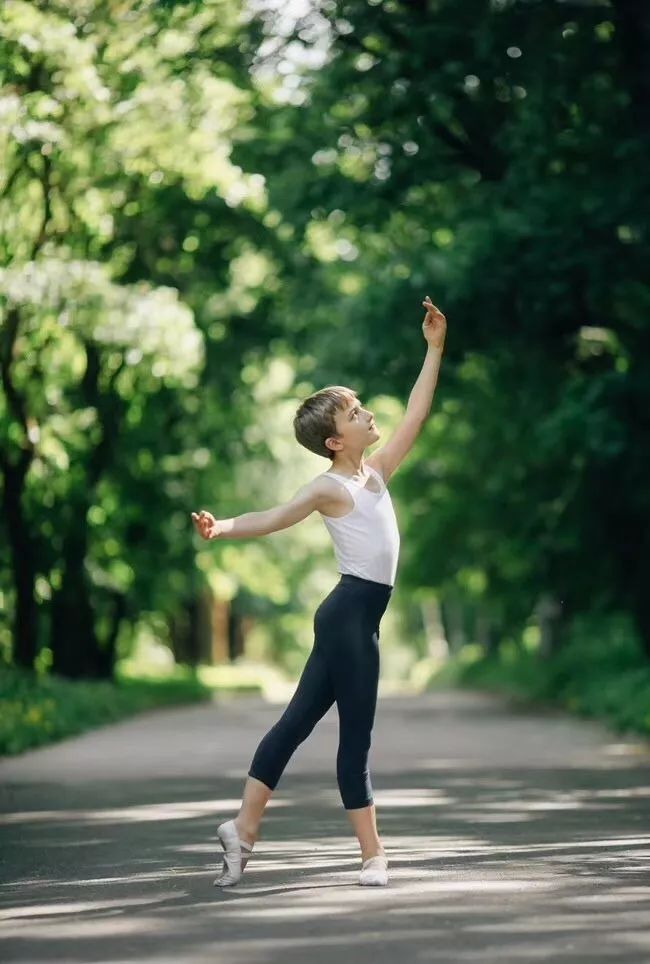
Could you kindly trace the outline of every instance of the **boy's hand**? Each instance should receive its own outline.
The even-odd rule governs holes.
[[[197,531],[204,539],[209,540],[217,538],[222,533],[223,529],[219,521],[215,519],[213,515],[205,510],[201,510],[198,514],[192,511],[191,515],[193,522]]]
[[[429,346],[440,349],[443,348],[446,332],[446,319],[444,315],[431,301],[428,294],[422,304],[426,309],[426,315],[422,327],[424,336]]]

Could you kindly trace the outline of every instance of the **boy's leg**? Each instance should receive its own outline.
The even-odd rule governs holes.
[[[256,834],[264,807],[271,793],[276,787],[289,760],[297,748],[309,735],[316,724],[334,703],[334,691],[328,664],[319,647],[314,645],[291,700],[280,718],[261,740],[255,752],[247,776],[265,785],[268,795],[264,801],[261,788],[247,785],[238,821],[249,835]]]
[[[335,695],[339,716],[339,745],[337,757],[337,775],[342,801],[359,842],[363,860],[384,852],[377,832],[376,817],[368,760],[376,708],[380,665],[377,630],[368,630],[364,620],[359,620],[346,642],[345,657],[337,662],[333,670]]]
[[[258,837],[258,829],[267,803],[273,793],[265,784],[254,778],[249,776],[246,781],[244,789],[242,802],[239,813],[235,820],[240,838],[245,842],[253,845]]]
[[[376,821],[376,809],[374,803],[367,807],[359,809],[347,809],[346,813],[352,825],[360,845],[362,862],[379,854],[386,854],[379,837]]]

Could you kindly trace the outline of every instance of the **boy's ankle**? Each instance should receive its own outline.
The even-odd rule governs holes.
[[[380,846],[379,848],[375,848],[372,852],[364,853],[362,852],[361,856],[362,862],[364,862],[376,856],[386,856],[386,853],[383,847]]]
[[[255,843],[258,837],[257,828],[253,828],[244,825],[240,822],[239,818],[235,818],[235,824],[240,837],[243,841],[252,845]]]

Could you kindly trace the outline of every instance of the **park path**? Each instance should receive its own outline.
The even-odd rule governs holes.
[[[216,823],[235,814],[248,764],[259,739],[284,708],[254,695],[223,699],[216,704],[154,712],[0,763],[0,958],[5,962],[123,962],[241,964],[289,964],[450,962],[649,962],[650,956],[650,754],[646,746],[560,714],[515,710],[493,696],[458,691],[380,697],[371,753],[371,768],[380,832],[390,860],[391,882],[388,888],[362,888],[356,883],[360,861],[336,788],[335,769],[338,723],[334,706],[294,756],[269,804],[256,854],[237,889],[214,889]]]

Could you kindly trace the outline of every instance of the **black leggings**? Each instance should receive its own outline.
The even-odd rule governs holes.
[[[314,643],[293,696],[283,714],[258,744],[248,774],[274,790],[291,756],[336,700],[339,718],[339,744],[337,758],[337,778],[344,809],[365,808],[374,802],[368,766],[368,757],[376,707],[379,672],[379,625],[392,593],[392,586],[343,573],[338,583],[318,607],[314,616]]]

